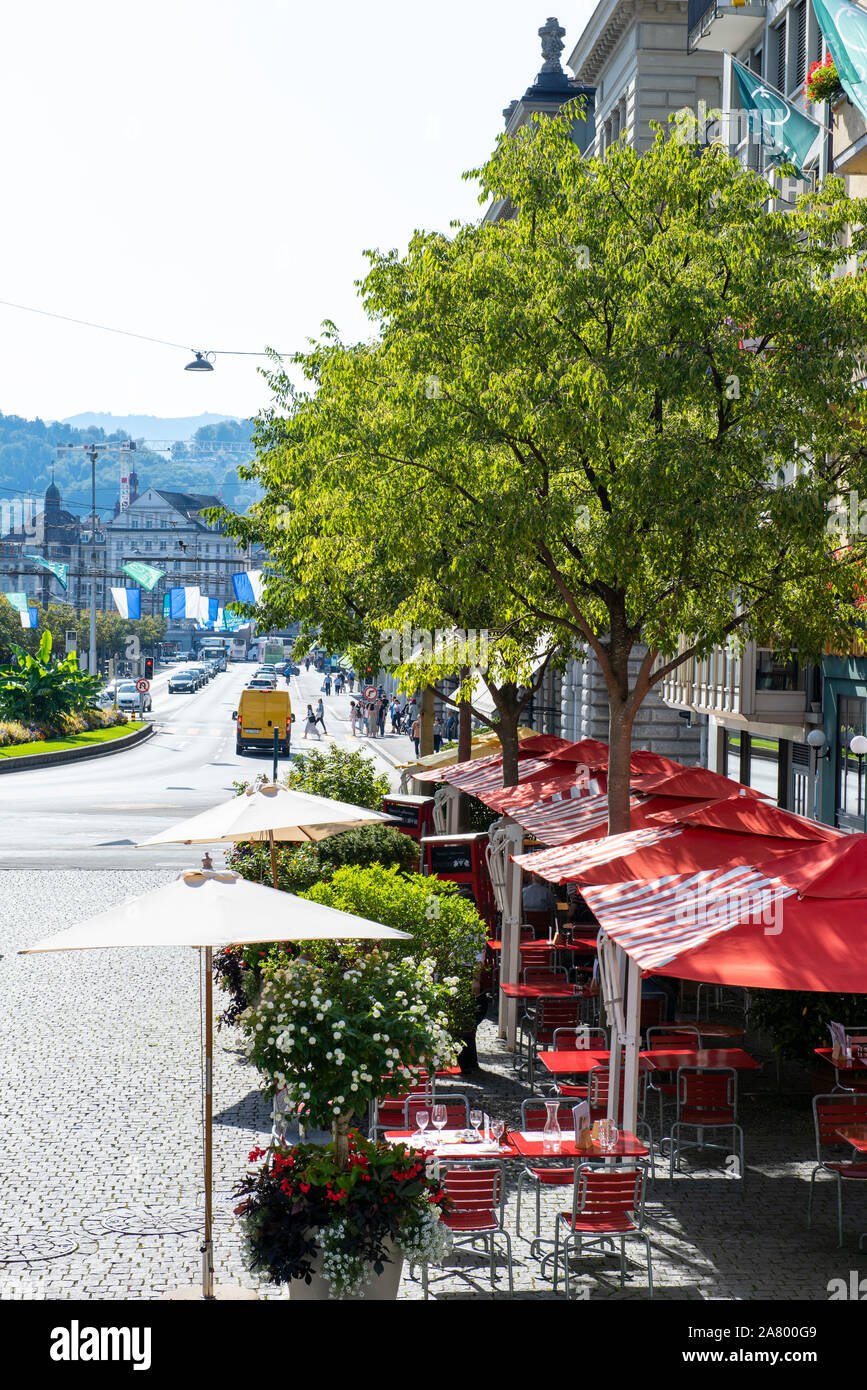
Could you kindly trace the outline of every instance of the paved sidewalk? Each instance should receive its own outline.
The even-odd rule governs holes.
[[[173,877],[162,872],[36,872],[4,871],[0,904],[0,968],[5,1010],[0,1031],[0,1067],[4,1080],[0,1114],[0,1298],[154,1299],[171,1286],[198,1282],[202,1217],[198,961],[194,951],[137,949],[24,957],[17,948]],[[782,1092],[761,1039],[749,1038],[748,1049],[767,1062],[763,1073],[746,1077],[741,1095],[748,1172],[745,1187],[726,1176],[721,1155],[672,1182],[660,1175],[647,1204],[657,1298],[669,1300],[826,1300],[829,1279],[867,1276],[867,1254],[857,1252],[858,1235],[867,1228],[867,1192],[854,1183],[845,1192],[843,1249],[837,1249],[833,1182],[818,1182],[814,1231],[806,1230],[806,1202],[814,1146],[806,1077],[796,1068],[784,1068]],[[248,1152],[270,1129],[266,1104],[233,1032],[215,1036],[215,1175],[218,1279],[260,1289],[261,1297],[281,1297],[281,1291],[253,1280],[243,1265],[231,1191],[246,1166]],[[516,1127],[527,1086],[515,1079],[510,1058],[498,1047],[494,1022],[484,1022],[479,1033],[480,1072],[464,1080],[469,1096]],[[522,1239],[515,1236],[515,1183],[519,1166],[509,1164],[508,1227],[512,1235],[518,1298],[551,1300],[555,1294],[529,1249],[534,1217],[532,1196],[524,1202]],[[620,1293],[616,1259],[589,1255],[576,1272],[576,1289],[594,1301],[645,1298],[647,1274],[636,1258],[625,1293]],[[433,1298],[491,1298],[486,1261],[466,1250],[445,1279],[433,1279]],[[551,1236],[558,1197],[543,1195],[542,1235]],[[421,1299],[421,1286],[405,1272],[400,1297]]]

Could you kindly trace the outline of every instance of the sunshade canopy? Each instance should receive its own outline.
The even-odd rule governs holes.
[[[276,840],[285,841],[317,842],[336,833],[376,823],[388,823],[391,818],[383,813],[271,784],[250,790],[141,842],[139,847],[170,843],[208,843]]]
[[[676,796],[691,797],[700,800],[727,798],[739,794],[750,798],[765,799],[764,794],[711,770],[700,767],[685,767],[675,772],[650,773],[631,777],[632,790]]]
[[[640,879],[658,879],[666,875],[689,873],[704,869],[757,863],[758,859],[792,859],[792,842],[788,839],[704,829],[687,825],[647,827],[591,841],[583,841],[513,858],[526,870],[555,883],[570,881],[586,884],[598,884]]]
[[[583,888],[584,897],[606,934],[644,969],[667,976],[743,987],[832,992],[867,992],[867,900],[797,897],[793,888],[751,866]]]
[[[329,939],[408,939],[407,934],[350,914],[256,884],[230,872],[188,871],[170,883],[138,897],[130,898],[82,923],[23,949],[23,953],[103,948],[176,946],[221,948],[231,945],[271,941]]]
[[[669,809],[659,808],[652,821],[661,825],[676,823],[712,829],[785,838],[795,841],[837,841],[840,837],[840,831],[765,802],[738,795],[691,806],[687,805]]]
[[[756,864],[760,870],[780,880],[802,897],[813,899],[863,899],[867,908],[867,834],[846,834],[832,840],[800,846],[770,863],[764,862]]]

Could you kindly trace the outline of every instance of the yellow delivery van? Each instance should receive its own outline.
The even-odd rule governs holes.
[[[236,753],[242,753],[249,749],[267,752],[273,749],[275,728],[278,732],[278,744],[280,753],[289,756],[291,736],[291,725],[294,721],[289,693],[285,690],[247,689],[242,691],[238,707],[233,716],[236,720]]]

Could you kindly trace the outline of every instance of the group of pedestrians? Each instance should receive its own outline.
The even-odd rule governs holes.
[[[315,712],[312,705],[308,702],[305,721],[304,740],[311,734],[315,732],[317,739],[320,739],[319,728],[321,724],[322,732],[327,735],[327,730],[324,721],[324,705],[321,697],[317,704]]]
[[[414,698],[402,702],[398,694],[388,698],[383,687],[379,685],[373,698],[359,698],[350,700],[349,720],[352,737],[384,738],[386,733],[386,721],[390,719],[391,733],[408,735],[413,743],[416,755],[420,755],[421,733],[421,713],[418,701]],[[433,724],[433,751],[440,752],[444,738],[453,738],[457,736],[458,716],[453,710],[446,719],[439,713],[435,714]],[[324,706],[321,696],[315,709],[308,703],[305,722],[304,739],[315,734],[320,739],[320,729],[327,735],[324,719]],[[322,682],[325,695],[339,695],[348,688],[351,694],[354,686],[354,673],[339,673],[333,678],[328,673]]]

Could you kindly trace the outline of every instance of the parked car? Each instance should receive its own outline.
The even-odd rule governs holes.
[[[188,669],[195,673],[199,676],[201,685],[206,685],[211,678],[211,673],[207,667],[200,664],[191,665]]]
[[[194,673],[186,669],[172,673],[168,685],[168,693],[194,693],[199,687],[199,683]]]
[[[152,699],[149,693],[137,691],[135,682],[130,681],[120,683],[117,692],[117,707],[121,710],[145,713],[152,710]]]

